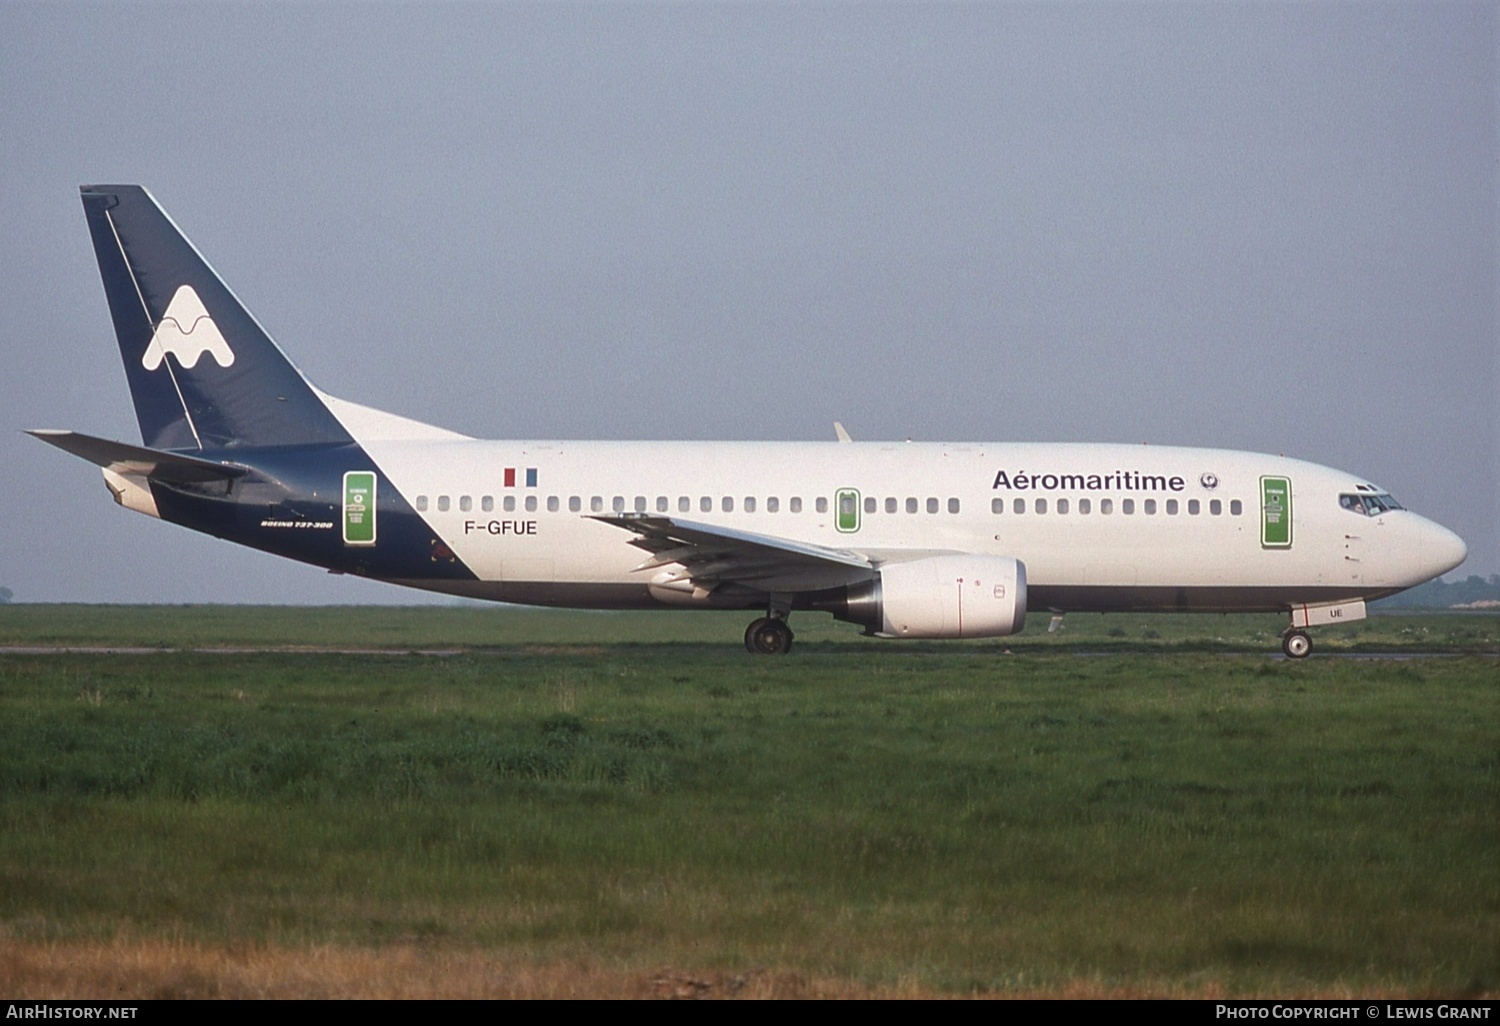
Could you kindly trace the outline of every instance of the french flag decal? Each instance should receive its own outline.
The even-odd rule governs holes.
[[[537,488],[537,468],[525,468],[525,486],[529,488]],[[516,486],[516,468],[506,467],[504,471],[504,487],[511,488]]]

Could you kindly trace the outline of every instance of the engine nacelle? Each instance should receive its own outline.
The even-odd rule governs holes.
[[[1026,610],[1026,574],[1024,564],[1015,558],[977,555],[952,555],[884,565],[875,580],[858,588],[851,588],[842,618],[863,625],[869,635],[897,638],[969,638],[1005,636],[1023,629]]]

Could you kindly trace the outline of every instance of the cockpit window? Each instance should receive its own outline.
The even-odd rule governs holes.
[[[1346,493],[1339,496],[1341,508],[1357,514],[1373,517],[1392,510],[1404,509],[1390,494],[1371,494],[1363,495]]]

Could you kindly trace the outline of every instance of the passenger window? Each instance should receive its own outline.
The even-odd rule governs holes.
[[[611,503],[613,512],[617,513],[621,513],[625,511],[625,500],[623,496],[616,495],[612,499]]]
[[[1146,499],[1143,503],[1143,510],[1146,515],[1155,515],[1157,511],[1157,503],[1155,499]]]
[[[1079,514],[1084,515],[1091,513],[1091,500],[1088,498],[1081,498],[1079,501]]]
[[[724,513],[729,513],[734,511],[734,499],[730,496],[723,496],[721,500],[721,508]]]
[[[771,513],[777,513],[779,510],[779,497],[768,497],[766,501],[766,512]]]
[[[460,497],[459,502],[459,510],[462,512],[468,512],[472,511],[472,496],[465,495]]]
[[[438,498],[437,505],[438,511],[447,512],[450,507],[450,498],[446,495],[440,495]]]
[[[1214,499],[1210,501],[1210,513],[1214,516],[1218,516],[1222,514],[1222,502],[1218,499]]]
[[[1024,514],[1026,510],[1026,503],[1024,498],[1018,498],[1013,499],[1013,512],[1017,514]]]
[[[939,510],[939,500],[935,497],[929,497],[926,501],[925,505],[927,514],[936,514]]]
[[[648,507],[648,499],[644,496],[636,496],[633,503],[634,511],[640,513],[646,512]]]
[[[1241,500],[1236,499],[1230,501],[1230,511],[1231,515],[1236,516],[1242,515],[1243,509],[1243,505]]]
[[[582,505],[581,497],[575,495],[570,497],[568,503],[570,512],[577,513],[581,511]]]
[[[802,512],[802,499],[799,497],[792,497],[789,501],[789,511],[794,514]]]
[[[516,498],[512,495],[506,495],[503,499],[503,509],[507,512],[513,512],[516,507]]]
[[[681,512],[686,513],[691,511],[691,499],[687,496],[680,496],[678,500],[678,511]]]
[[[1126,498],[1122,500],[1121,506],[1123,515],[1133,515],[1135,511],[1135,504],[1133,498]]]
[[[756,509],[756,499],[750,495],[744,498],[743,510],[747,513],[754,513]]]
[[[1166,502],[1166,511],[1167,515],[1174,516],[1178,514],[1179,510],[1178,500],[1174,499],[1168,499]]]
[[[1035,513],[1040,514],[1046,514],[1048,507],[1048,500],[1045,498],[1039,498],[1034,501],[1033,506]]]
[[[1200,514],[1200,501],[1196,499],[1190,499],[1188,503],[1188,511],[1189,515],[1196,516]]]
[[[558,512],[560,509],[560,501],[558,496],[549,496],[547,499],[546,507],[549,512]]]
[[[909,514],[916,514],[919,510],[919,501],[914,497],[908,497],[905,501],[905,511]]]
[[[425,495],[419,495],[416,500],[416,511],[423,512],[428,509],[428,497]]]
[[[864,500],[864,513],[871,514],[877,512],[878,503],[876,498],[867,496]]]
[[[1103,515],[1108,515],[1113,513],[1113,500],[1109,498],[1103,498],[1100,502],[1100,513]]]
[[[899,506],[898,500],[894,497],[887,497],[884,503],[885,512],[889,514],[894,514],[898,512]]]
[[[527,512],[535,512],[537,508],[537,497],[534,495],[528,495],[525,500],[525,508]]]
[[[1005,502],[1003,498],[996,497],[992,499],[991,506],[992,513],[997,514],[1003,514]]]
[[[492,512],[494,509],[494,501],[493,496],[486,495],[481,498],[481,510],[484,512]]]
[[[1069,500],[1066,498],[1059,498],[1056,503],[1056,510],[1058,514],[1065,515],[1069,512]]]
[[[711,497],[707,496],[702,496],[700,499],[700,511],[706,513],[712,512],[713,508],[713,502]]]
[[[669,511],[669,499],[665,496],[658,496],[656,500],[656,511],[664,513]]]
[[[950,497],[947,502],[947,506],[949,514],[958,514],[961,508],[959,499],[955,497]]]
[[[817,513],[824,514],[828,513],[829,504],[827,498],[820,496],[815,501],[815,508]]]
[[[595,495],[590,498],[590,506],[591,512],[598,513],[603,511],[604,505],[602,496]]]

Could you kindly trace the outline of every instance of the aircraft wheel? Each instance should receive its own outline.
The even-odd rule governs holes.
[[[745,646],[750,653],[760,655],[776,655],[785,654],[790,650],[794,635],[785,620],[765,617],[756,620],[750,624],[745,633]]]
[[[744,637],[745,649],[752,654],[756,654],[760,651],[757,646],[758,634],[769,620],[768,618],[761,618],[754,621],[747,627]]]
[[[1311,641],[1307,633],[1300,630],[1291,630],[1282,636],[1282,650],[1288,659],[1301,659],[1307,657],[1311,649]]]

